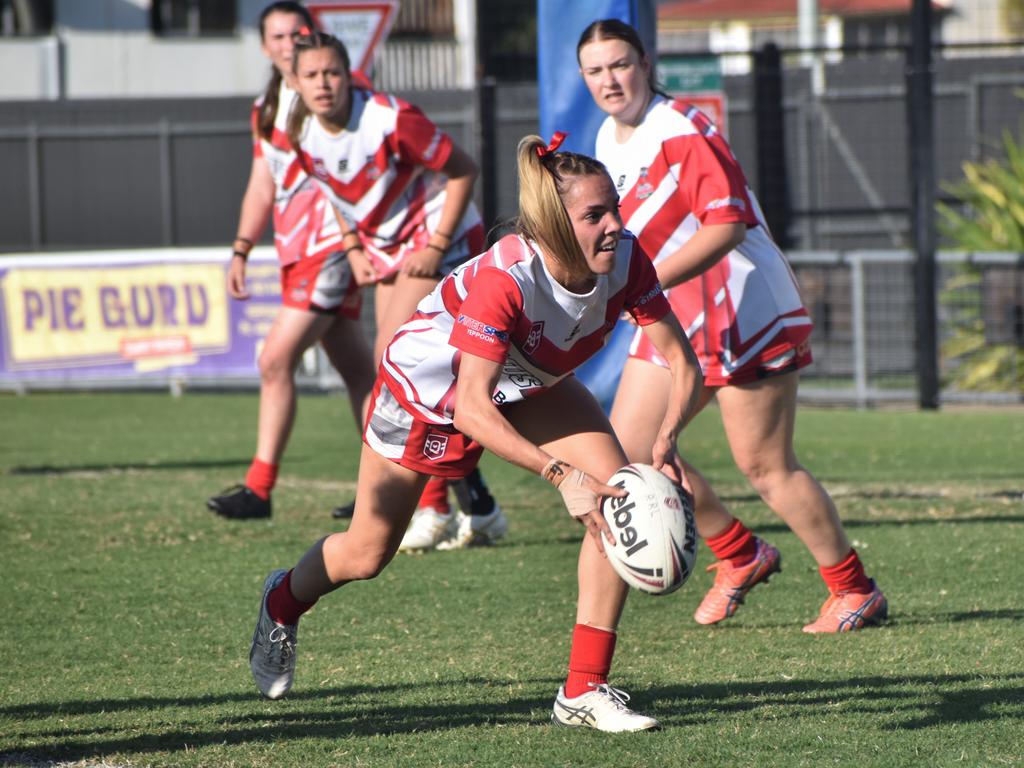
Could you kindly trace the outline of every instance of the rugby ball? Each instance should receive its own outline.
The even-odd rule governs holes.
[[[615,538],[614,546],[604,539],[604,548],[610,562],[620,577],[630,586],[647,593],[657,595],[669,594],[679,588],[687,579],[695,566],[697,539],[692,497],[683,489],[678,487],[663,473],[646,464],[632,463],[620,469],[612,475],[606,484],[625,489],[628,495],[620,498],[603,497],[601,511]]]

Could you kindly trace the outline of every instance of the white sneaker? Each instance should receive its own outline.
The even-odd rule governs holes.
[[[267,608],[268,593],[278,585],[287,573],[284,569],[272,571],[265,580],[258,619],[254,633],[250,653],[250,667],[257,686],[263,695],[270,699],[278,699],[285,695],[291,687],[294,679],[297,625],[284,625],[276,623],[269,615]]]
[[[495,503],[491,512],[486,515],[468,515],[462,512],[458,512],[454,535],[437,545],[438,550],[450,550],[471,547],[492,545],[506,534],[509,525],[508,520],[499,505]]]
[[[419,551],[433,549],[440,543],[454,535],[456,523],[455,515],[450,512],[446,514],[441,513],[432,507],[424,507],[416,510],[408,528],[399,547],[399,551]]]
[[[630,732],[660,728],[660,723],[653,718],[638,714],[630,709],[626,704],[630,697],[626,693],[607,684],[590,684],[595,689],[573,698],[567,698],[564,694],[564,688],[560,688],[553,706],[552,722],[557,725],[573,727],[587,727],[606,732]]]

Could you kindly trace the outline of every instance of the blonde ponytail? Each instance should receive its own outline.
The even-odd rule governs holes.
[[[570,152],[546,152],[547,143],[537,135],[523,137],[518,146],[519,213],[517,228],[522,235],[537,242],[548,256],[554,259],[575,276],[589,275],[589,268],[580,247],[563,201],[575,178],[590,175],[608,175],[604,165],[590,157]]]

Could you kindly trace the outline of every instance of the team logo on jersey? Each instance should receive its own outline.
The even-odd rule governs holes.
[[[329,178],[329,174],[326,169],[324,162],[321,158],[313,158],[312,172],[314,176],[322,180],[326,180]]]
[[[537,321],[532,324],[529,334],[522,349],[528,354],[533,354],[539,346],[543,336],[544,326],[544,321]]]
[[[650,182],[648,178],[648,167],[641,167],[639,177],[636,187],[636,192],[635,197],[639,200],[644,200],[651,196],[654,190],[654,186]]]
[[[376,165],[373,165],[374,157],[373,155],[366,155],[366,170],[365,175],[367,179],[373,181],[379,178],[382,172]]]
[[[424,441],[423,449],[423,453],[426,458],[432,461],[437,461],[443,458],[447,448],[449,437],[447,434],[432,432],[428,432]]]

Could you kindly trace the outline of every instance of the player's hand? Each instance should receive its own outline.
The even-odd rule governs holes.
[[[435,248],[429,247],[409,252],[402,263],[401,272],[412,277],[433,278],[437,277],[443,254]]]
[[[580,470],[558,460],[552,460],[544,469],[542,476],[554,485],[562,495],[564,503],[570,515],[586,527],[589,533],[594,536],[600,551],[604,555],[604,545],[602,534],[610,544],[614,544],[614,537],[600,510],[601,497],[624,497],[628,493],[623,489],[603,484]]]
[[[347,255],[353,278],[357,285],[361,287],[375,283],[378,279],[378,275],[370,260],[361,247],[354,247],[348,250]]]
[[[657,469],[667,476],[673,483],[683,488],[688,494],[693,495],[693,490],[685,472],[682,461],[677,452],[673,449],[671,455],[665,458],[661,464],[651,464]]]
[[[246,259],[239,255],[233,255],[229,267],[227,274],[226,285],[228,294],[233,298],[237,300],[246,300],[250,298],[250,294],[246,291]]]

